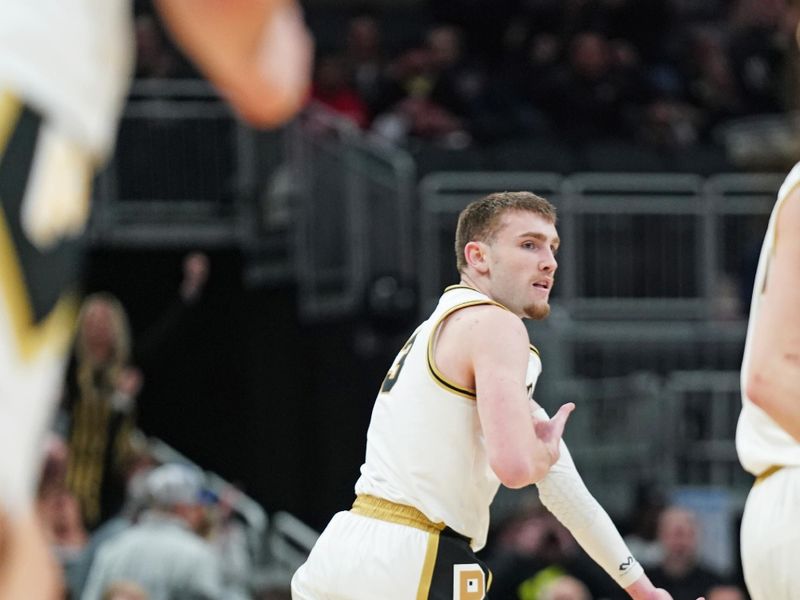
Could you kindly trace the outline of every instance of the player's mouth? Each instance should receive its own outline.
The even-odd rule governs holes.
[[[553,279],[546,278],[533,282],[532,286],[537,289],[545,292],[549,292],[553,284]]]

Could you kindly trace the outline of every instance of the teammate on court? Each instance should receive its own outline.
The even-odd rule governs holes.
[[[563,405],[551,420],[531,396],[542,366],[522,319],[545,319],[557,264],[555,254],[559,244],[554,206],[527,191],[492,194],[469,205],[459,216],[455,245],[460,284],[446,289],[431,316],[417,328],[395,359],[377,396],[367,436],[367,450],[352,509],[335,515],[292,580],[293,600],[479,600],[487,596],[492,575],[474,553],[485,545],[489,522],[489,506],[501,482],[512,489],[537,483],[542,501],[569,529],[585,550],[635,599],[670,600],[670,594],[654,587],[625,545],[609,517],[586,489],[560,436],[574,404]]]
[[[740,463],[757,478],[747,498],[741,528],[741,553],[746,584],[753,600],[794,600],[800,597],[800,572],[797,568],[797,556],[800,551],[800,162],[789,174],[779,191],[763,244],[755,281],[741,374],[741,383],[743,404],[736,433],[736,444]]]
[[[33,515],[32,498],[39,462],[40,444],[60,388],[64,360],[78,304],[76,285],[93,173],[110,152],[131,73],[133,50],[131,0],[3,0],[0,4],[0,600],[51,598],[55,580],[44,539]],[[277,125],[292,116],[304,102],[310,75],[311,43],[294,0],[156,0],[173,35],[241,116],[255,125]]]

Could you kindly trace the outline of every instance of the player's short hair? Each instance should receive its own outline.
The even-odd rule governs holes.
[[[555,207],[547,200],[530,192],[520,191],[512,192],[505,191],[490,194],[472,202],[459,214],[455,242],[456,265],[459,272],[463,271],[467,265],[464,253],[465,246],[471,241],[491,242],[494,236],[499,229],[502,215],[506,212],[511,210],[532,212],[555,224],[557,219]]]

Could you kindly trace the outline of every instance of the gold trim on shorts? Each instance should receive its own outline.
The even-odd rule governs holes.
[[[446,527],[445,523],[434,523],[419,510],[411,506],[395,503],[391,501],[364,494],[359,494],[354,502],[350,511],[360,515],[416,528],[429,533],[439,533]]]
[[[434,571],[438,553],[438,549],[440,536],[438,531],[434,533],[429,533],[426,548],[426,552],[417,592],[417,596],[416,600],[428,600]]]
[[[753,485],[757,485],[761,483],[775,473],[782,469],[785,465],[773,465],[766,469],[757,476]]]

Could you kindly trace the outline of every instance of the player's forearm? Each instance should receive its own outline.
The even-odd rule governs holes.
[[[286,121],[300,109],[306,98],[309,85],[312,56],[312,43],[294,0],[157,0],[158,7],[173,36],[203,72],[228,99],[240,115],[253,124],[261,126],[274,126]]]
[[[545,478],[537,484],[541,501],[571,533],[583,550],[625,590],[643,576],[643,569],[633,556],[607,513],[587,489],[572,460],[566,445],[562,441],[560,456]]]
[[[536,483],[545,477],[552,465],[544,445],[535,435],[532,426],[522,427],[509,427],[505,438],[487,440],[487,445],[490,466],[503,485],[512,489],[518,489]],[[519,421],[509,425],[519,425]],[[524,418],[521,423],[525,422]]]

